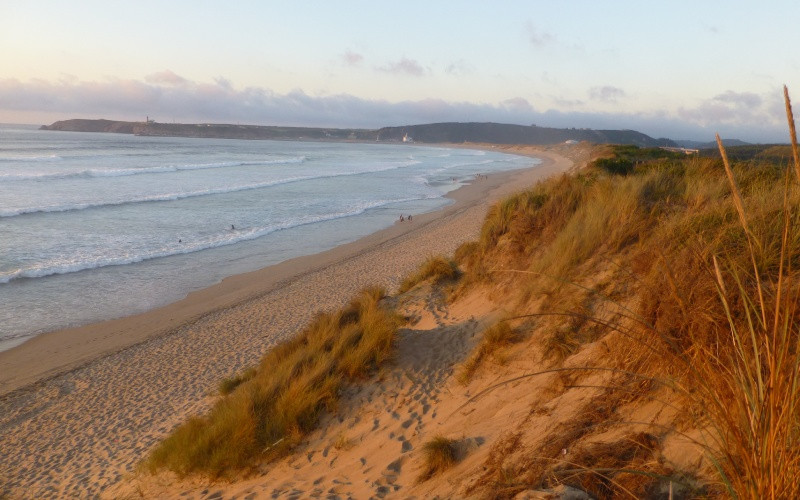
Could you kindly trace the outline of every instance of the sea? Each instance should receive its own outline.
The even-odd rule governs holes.
[[[533,166],[538,160],[495,152],[421,145],[143,137],[119,134],[42,131],[33,126],[0,125],[0,350],[6,350],[42,332],[130,315],[171,303],[229,276],[272,265],[295,257],[317,253],[354,240],[394,224],[400,215],[419,214],[439,209],[452,202],[444,195],[483,174]]]

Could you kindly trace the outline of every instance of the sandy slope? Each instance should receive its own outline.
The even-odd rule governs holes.
[[[438,433],[452,434],[453,430],[447,426],[450,415],[464,399],[464,388],[454,383],[450,375],[472,346],[491,314],[490,303],[483,297],[470,307],[455,311],[447,307],[439,294],[432,293],[428,286],[409,293],[400,305],[399,311],[411,319],[412,326],[400,330],[396,358],[372,380],[364,385],[350,388],[342,397],[342,403],[336,413],[325,418],[316,432],[289,458],[264,468],[264,473],[237,483],[207,483],[199,479],[180,481],[167,474],[155,478],[145,475],[112,491],[112,496],[136,496],[140,493],[153,498],[197,498],[218,494],[220,498],[307,497],[336,495],[342,498],[366,498],[396,493],[405,498],[415,485],[418,473],[420,450],[425,440]],[[466,450],[484,445],[488,435],[474,435],[461,439]]]
[[[257,361],[265,349],[301,328],[317,311],[341,306],[361,287],[377,284],[392,288],[428,255],[451,252],[462,242],[476,237],[489,201],[534,183],[537,178],[570,169],[572,162],[557,154],[519,147],[508,151],[545,157],[543,166],[515,173],[493,175],[460,190],[455,196],[457,203],[437,213],[425,215],[337,249],[230,279],[170,306],[138,316],[47,335],[0,355],[0,470],[0,492],[23,498],[94,497],[119,482],[160,438],[181,421],[208,408],[218,381]],[[370,464],[352,456],[365,478],[374,478],[376,492],[391,491],[399,476],[412,474],[393,452],[414,450],[414,435],[434,412],[442,382],[477,327],[464,316],[465,328],[425,340],[430,345],[401,354],[399,363],[378,383],[359,397],[368,403],[365,410],[356,410],[360,402],[350,401],[357,415],[345,439],[361,439],[378,432],[373,446],[387,449],[386,458],[370,458]],[[449,331],[434,310],[414,328],[403,332],[403,336],[424,338],[429,332],[418,325]],[[384,414],[390,392],[407,394],[408,401],[392,413]],[[304,460],[325,463],[332,452],[323,448]],[[326,489],[337,486],[333,476],[325,476],[317,483]]]
[[[503,308],[491,300],[486,290],[478,290],[448,306],[442,291],[425,285],[400,297],[398,310],[411,320],[399,333],[396,358],[368,383],[348,390],[335,414],[327,416],[291,457],[265,466],[255,475],[233,483],[195,478],[180,480],[168,472],[154,477],[144,473],[109,490],[109,498],[389,498],[465,498],[477,493],[487,471],[486,464],[503,458],[503,448],[510,437],[525,436],[529,447],[538,448],[548,432],[579,415],[585,406],[592,405],[603,392],[598,389],[579,391],[555,397],[552,388],[560,378],[555,373],[532,383],[515,383],[494,391],[490,389],[497,381],[544,368],[541,359],[524,357],[505,367],[489,362],[474,381],[464,387],[453,377],[463,360],[478,341],[485,328],[496,321]],[[424,468],[424,445],[437,435],[456,440],[459,459],[458,466],[429,481],[418,480]],[[530,498],[549,498],[545,492],[530,492]],[[557,498],[588,498],[573,490],[574,495]]]

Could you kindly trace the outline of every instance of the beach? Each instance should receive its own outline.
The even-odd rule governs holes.
[[[320,254],[297,258],[247,274],[233,276],[173,304],[133,316],[41,335],[0,355],[0,447],[5,451],[0,470],[0,492],[23,498],[91,497],[99,495],[128,475],[154,444],[188,416],[202,413],[214,401],[218,381],[255,363],[267,349],[295,333],[319,311],[337,308],[364,286],[381,285],[393,292],[401,279],[431,255],[450,254],[462,243],[476,238],[490,202],[530,186],[538,180],[570,169],[574,162],[554,152],[532,147],[498,147],[496,151],[538,157],[544,161],[534,168],[493,174],[450,193],[455,203],[435,212],[428,213]]]

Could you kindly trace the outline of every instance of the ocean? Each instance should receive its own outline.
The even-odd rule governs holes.
[[[134,314],[179,300],[190,292],[217,283],[225,277],[265,267],[298,256],[321,252],[390,226],[403,214],[419,214],[439,209],[451,202],[443,195],[482,174],[528,167],[538,160],[493,152],[415,145],[138,137],[130,135],[40,131],[28,126],[0,125],[0,350],[6,350],[39,333]]]

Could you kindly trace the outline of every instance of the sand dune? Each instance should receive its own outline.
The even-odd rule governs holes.
[[[539,178],[569,169],[573,163],[559,155],[530,148],[508,150],[547,159],[540,167],[488,177],[454,193],[456,203],[436,213],[423,215],[343,247],[229,279],[168,307],[134,317],[47,335],[0,354],[0,444],[4,454],[0,466],[0,492],[23,498],[93,497],[102,494],[121,480],[159,439],[188,416],[208,409],[220,379],[256,362],[266,349],[300,329],[317,311],[339,307],[363,286],[379,284],[392,289],[428,255],[453,252],[461,242],[476,238],[489,202],[533,183]],[[414,446],[413,435],[435,412],[436,392],[452,361],[469,343],[465,335],[474,325],[447,338],[454,345],[441,346],[443,335],[432,337],[424,353],[404,353],[385,383],[397,383],[395,391],[405,391],[410,399],[396,414],[381,415],[390,393],[379,384],[362,396],[374,418],[364,417],[353,423],[352,436],[382,433],[375,445],[402,451]],[[400,475],[404,462],[362,464],[359,457],[350,457],[361,470],[380,468],[383,479],[374,491],[392,491],[393,477]],[[321,477],[320,483],[333,488],[335,477]],[[425,336],[425,330],[407,330],[404,336]],[[433,328],[445,328],[433,319]],[[287,488],[291,488],[291,475],[287,475]],[[316,458],[329,454],[323,449]]]

